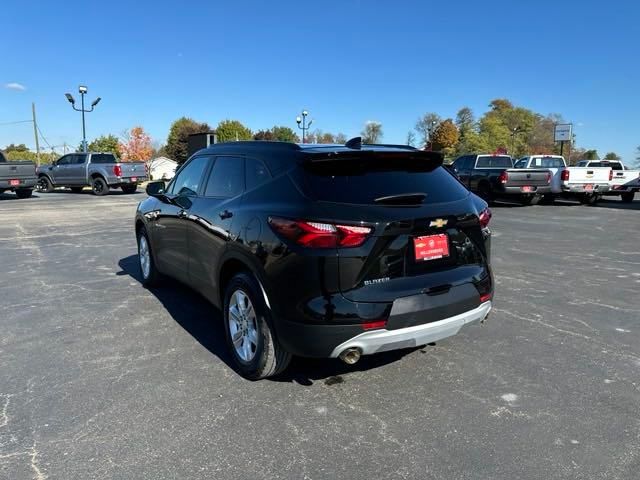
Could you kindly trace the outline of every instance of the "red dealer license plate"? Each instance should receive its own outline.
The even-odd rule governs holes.
[[[449,247],[448,236],[445,234],[436,234],[438,235],[433,235],[417,237],[414,240],[414,249],[415,259],[418,261],[423,261],[439,259],[449,256]]]
[[[14,179],[12,180],[10,180],[9,183],[10,186],[16,186],[20,185],[20,180]]]
[[[521,189],[522,192],[531,192],[533,191],[533,187],[529,186],[522,186]]]
[[[585,184],[584,186],[584,190],[587,191],[593,191],[594,189],[594,185],[592,184]]]
[[[130,181],[133,182],[137,182],[138,178],[137,180],[137,177],[131,177]]]

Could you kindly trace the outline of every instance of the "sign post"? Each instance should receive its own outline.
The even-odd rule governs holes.
[[[556,124],[554,128],[554,141],[560,142],[560,155],[563,155],[563,149],[565,141],[571,142],[572,138],[572,124]]]

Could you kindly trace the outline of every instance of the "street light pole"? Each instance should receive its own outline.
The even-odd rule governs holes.
[[[302,130],[302,143],[306,143],[306,131],[308,131],[313,121],[314,120],[310,119],[307,125],[307,117],[309,113],[306,109],[301,112],[301,116],[296,116],[296,121],[298,128]]]
[[[87,153],[86,131],[85,114],[93,111],[95,106],[101,101],[101,96],[92,102],[90,110],[85,109],[84,100],[84,96],[88,90],[86,86],[81,85],[79,88],[79,92],[81,96],[81,109],[76,108],[75,104],[75,100],[71,94],[67,93],[65,95],[67,99],[71,104],[73,109],[82,113],[82,138],[83,136],[82,144],[83,152]]]

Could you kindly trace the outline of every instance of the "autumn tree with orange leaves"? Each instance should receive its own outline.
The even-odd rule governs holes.
[[[153,153],[153,149],[151,145],[151,139],[141,126],[136,126],[131,129],[126,136],[127,137],[126,141],[119,143],[118,148],[119,155],[121,160],[127,162],[141,161],[146,163],[150,160]]]

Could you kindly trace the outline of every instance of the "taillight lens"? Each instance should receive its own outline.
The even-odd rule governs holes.
[[[122,169],[121,165],[115,165],[113,168],[114,175],[118,177],[122,176]]]
[[[547,173],[547,184],[550,184],[551,183],[552,175],[550,171],[548,172]]]
[[[561,174],[561,180],[564,181],[568,181],[570,177],[570,171],[568,170],[563,170]]]
[[[492,296],[491,292],[480,296],[480,303],[483,303],[488,301],[491,300]]]
[[[609,173],[609,181],[611,181],[613,177],[613,170],[610,170]]]
[[[498,178],[499,183],[504,184],[506,184],[508,180],[508,174],[506,171],[502,171],[504,172],[501,172]]]
[[[362,325],[363,330],[367,330],[382,329],[386,327],[387,320],[376,320],[374,321],[363,322]]]
[[[482,228],[486,228],[489,224],[492,217],[492,213],[490,209],[486,207],[486,209],[482,211],[479,215],[479,221]]]
[[[297,244],[305,247],[314,248],[337,248],[356,247],[363,244],[372,231],[370,227],[357,226],[298,220],[293,220],[271,217],[269,223],[273,230],[288,239],[293,241]]]

